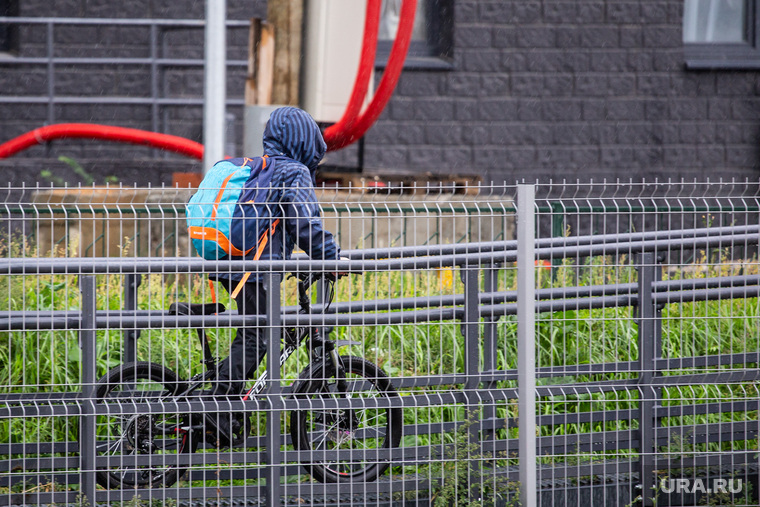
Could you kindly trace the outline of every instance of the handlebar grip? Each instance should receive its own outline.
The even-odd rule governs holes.
[[[308,290],[323,274],[319,272],[310,272],[305,275],[301,280],[299,284],[303,287],[304,290]]]
[[[332,288],[335,281],[335,276],[331,273],[315,272],[311,272],[304,275],[298,282],[299,300],[302,310],[308,313],[309,303],[309,298],[307,292],[310,287],[321,278],[324,278],[328,287],[325,297],[328,305],[332,300],[334,295],[333,288]]]

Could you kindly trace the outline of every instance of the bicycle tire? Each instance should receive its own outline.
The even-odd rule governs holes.
[[[399,407],[373,408],[355,408],[347,410],[319,408],[318,403],[314,403],[315,408],[292,411],[290,415],[290,427],[293,444],[296,450],[311,450],[312,459],[303,465],[309,474],[318,481],[333,483],[356,482],[372,482],[384,473],[390,465],[390,459],[371,458],[371,449],[390,449],[398,447],[403,433],[403,410]],[[398,394],[386,374],[376,365],[362,358],[351,356],[341,356],[345,371],[348,388],[346,393],[337,393],[334,366],[323,362],[310,365],[300,376],[294,388],[294,398],[302,400],[307,407],[310,400],[322,401],[347,395],[351,397],[383,396],[397,399]],[[322,450],[339,457],[338,462],[319,458]]]
[[[96,482],[106,489],[138,489],[172,486],[184,473],[186,468],[178,465],[172,457],[182,453],[193,453],[199,442],[190,429],[190,416],[186,414],[158,413],[152,414],[139,413],[131,414],[120,414],[119,405],[150,402],[172,398],[184,390],[184,383],[179,380],[173,371],[159,364],[148,362],[126,363],[109,371],[96,384],[97,403],[113,403],[114,414],[98,415],[96,419],[96,455],[110,457],[107,468],[96,470]],[[159,467],[130,463],[130,456],[146,454],[166,456]]]

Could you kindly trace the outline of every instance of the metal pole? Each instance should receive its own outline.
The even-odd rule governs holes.
[[[95,392],[96,370],[96,283],[95,275],[82,275],[80,279],[80,290],[82,294],[81,326],[79,331],[80,347],[82,352],[81,371],[81,384],[80,401],[81,407],[80,428],[80,493],[88,499],[90,505],[95,505],[95,493],[96,489],[95,470],[96,448],[95,444],[96,434],[94,398]]]
[[[636,262],[638,266],[638,316],[640,407],[640,454],[639,469],[642,501],[640,505],[653,506],[657,495],[654,468],[656,433],[655,407],[659,398],[659,390],[653,386],[655,371],[655,359],[661,356],[661,349],[658,338],[658,316],[653,298],[652,285],[661,277],[654,252],[637,255]]]
[[[497,323],[500,317],[484,317],[483,336],[483,372],[489,374],[493,374],[497,369],[498,346]],[[487,425],[482,434],[481,446],[487,442],[494,444],[496,417],[495,405],[491,400],[484,405],[482,420]],[[491,293],[497,290],[499,267],[492,266],[484,269],[484,293]],[[484,383],[483,388],[486,392],[498,388],[495,379]],[[493,450],[486,450],[494,455],[497,451]]]
[[[125,310],[134,312],[137,308],[137,291],[142,279],[142,275],[131,273],[125,275],[124,302]],[[136,342],[140,335],[141,329],[137,327],[132,329],[128,329],[124,331],[124,359],[127,363],[136,361]]]
[[[268,298],[267,305],[265,338],[268,344],[267,355],[267,369],[269,376],[269,385],[266,398],[268,403],[266,418],[267,433],[266,438],[266,457],[264,474],[267,489],[266,506],[279,507],[282,494],[282,487],[280,483],[282,472],[282,456],[280,446],[280,437],[281,433],[280,420],[284,405],[282,398],[280,377],[281,309],[281,273],[265,273],[264,278],[264,287]]]
[[[521,505],[528,507],[537,506],[536,433],[536,379],[535,352],[535,244],[535,190],[534,185],[518,185],[517,198],[517,273],[518,361],[519,461],[520,495]]]
[[[151,114],[152,130],[159,133],[159,105],[157,100],[160,96],[159,87],[159,71],[158,60],[159,56],[158,41],[158,27],[154,22],[150,27],[150,40],[151,96],[154,99],[151,105]],[[154,152],[158,152],[158,150],[151,150]],[[157,156],[154,154],[154,158]]]
[[[462,266],[460,274],[464,287],[464,315],[461,325],[461,330],[465,341],[464,345],[467,352],[465,363],[465,393],[469,399],[475,399],[474,393],[479,386],[479,361],[480,355],[479,348],[478,279],[479,269],[474,266]],[[472,409],[472,405],[468,409]]]
[[[204,115],[203,142],[204,146],[203,173],[207,173],[215,163],[224,157],[226,104],[226,0],[206,0],[206,7],[205,46]]]
[[[479,276],[479,270],[477,266],[461,266],[460,276],[464,286],[464,314],[461,324],[461,330],[464,338],[465,362],[465,382],[464,386],[466,403],[465,412],[467,421],[470,425],[467,434],[467,448],[470,449],[473,444],[477,445],[479,441],[478,436],[479,426],[476,422],[478,401],[477,392],[480,383],[479,366],[480,353],[479,346],[478,282]],[[469,473],[468,477],[469,491],[469,498],[473,499],[473,488],[477,485],[472,482],[480,479],[476,473],[479,463],[468,450],[467,457],[469,464]],[[482,484],[477,484],[478,490],[482,492]]]
[[[324,278],[320,278],[317,282],[317,304],[321,305],[325,303],[327,298],[326,292],[328,287],[325,282]],[[322,337],[328,338],[334,327],[327,327],[323,328],[319,328],[319,332]]]

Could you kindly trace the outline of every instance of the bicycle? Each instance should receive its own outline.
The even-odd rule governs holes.
[[[280,359],[280,367],[302,345],[308,341],[310,361],[293,385],[291,397],[302,401],[301,408],[290,412],[290,434],[295,450],[310,451],[311,460],[300,463],[312,477],[322,482],[368,482],[376,480],[391,465],[388,459],[371,459],[372,449],[390,449],[398,446],[402,435],[403,414],[400,407],[388,402],[378,403],[379,408],[365,407],[363,402],[350,403],[351,408],[318,408],[322,406],[343,407],[347,404],[325,400],[375,396],[391,399],[399,396],[388,377],[379,366],[363,358],[338,354],[336,342],[322,337],[318,329],[307,325],[299,328],[284,328]],[[195,452],[204,438],[205,414],[136,413],[129,415],[98,415],[96,425],[98,434],[95,452],[100,456],[107,456],[108,465],[96,472],[97,482],[105,488],[147,488],[172,486],[187,470],[177,455]],[[213,355],[204,328],[195,329],[202,345],[206,370],[185,381],[169,368],[153,362],[126,363],[112,369],[97,382],[97,403],[164,403],[198,399],[203,387],[215,379],[217,360]],[[224,306],[218,303],[202,304],[174,303],[168,312],[174,315],[206,315],[225,312]],[[321,275],[313,273],[298,281],[299,314],[311,313],[308,289]],[[243,396],[244,401],[258,397],[265,389],[268,376],[266,369]],[[333,298],[335,281],[326,278],[326,310]],[[248,424],[251,413],[244,418]]]

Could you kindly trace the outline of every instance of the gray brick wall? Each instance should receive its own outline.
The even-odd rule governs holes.
[[[760,73],[753,71],[688,71],[684,68],[681,34],[683,0],[456,0],[452,70],[405,70],[390,104],[365,139],[365,166],[368,171],[383,172],[480,174],[487,181],[659,178],[757,178],[760,161]],[[17,184],[35,179],[31,171],[16,171],[13,166],[67,168],[57,161],[58,155],[79,156],[94,173],[101,170],[103,159],[117,162],[107,167],[127,184],[133,177],[139,184],[169,182],[172,170],[198,170],[197,162],[145,149],[90,142],[64,141],[33,149],[11,160],[0,161],[0,177]],[[202,18],[205,2],[198,0],[138,0],[117,6],[110,0],[21,1],[22,15],[160,18]],[[56,32],[56,44],[63,56],[148,56],[144,28],[78,28]],[[126,66],[115,73],[65,67],[56,71],[56,91],[62,95],[83,93],[134,97],[149,96],[149,77],[144,68]],[[86,121],[151,129],[151,106],[57,105],[56,121]],[[0,95],[42,94],[48,86],[43,66],[11,67],[0,62]],[[0,105],[0,140],[5,140],[47,122],[46,105]],[[201,107],[168,106],[161,109],[161,130],[201,141]],[[166,67],[161,86],[166,97],[200,97],[203,87],[202,68]],[[180,29],[165,33],[165,57],[202,57],[203,30]],[[229,19],[266,16],[266,0],[228,0]],[[23,56],[44,56],[44,29],[32,26],[21,31]],[[228,37],[230,58],[244,59],[248,34],[243,30]],[[329,155],[330,163],[348,166],[356,162],[355,146]],[[242,97],[244,75],[239,72],[228,75],[228,95]],[[242,137],[241,110],[233,108],[237,144]]]
[[[583,0],[507,1],[456,1],[454,70],[447,72],[406,71],[385,115],[367,137],[367,166],[376,169],[392,168],[413,171],[442,171],[483,174],[486,180],[514,182],[523,179],[603,179],[757,177],[760,160],[758,115],[760,107],[758,72],[692,71],[684,70],[681,37],[682,0],[656,1]]]
[[[57,159],[61,156],[75,158],[99,181],[112,174],[125,184],[157,185],[170,182],[174,171],[199,171],[201,164],[191,159],[146,148],[111,143],[79,140],[63,140],[32,148],[10,159],[0,160],[0,182],[14,185],[47,184],[40,176],[42,169],[49,169],[69,183],[76,184],[78,179],[68,166]],[[202,141],[202,106],[172,105],[160,106],[156,118],[151,104],[98,104],[94,103],[62,103],[49,109],[47,104],[0,104],[0,143],[49,122],[51,116],[55,123],[84,122],[154,130],[156,123],[162,132]],[[205,14],[205,2],[200,0],[181,0],[173,3],[160,0],[137,0],[125,3],[115,3],[109,0],[22,0],[19,15],[33,17],[56,17],[164,19],[202,19]],[[151,98],[150,65],[128,64],[108,67],[58,64],[52,76],[57,96]],[[143,26],[75,26],[58,25],[54,30],[55,57],[146,58],[151,57],[150,28]],[[45,63],[18,65],[12,59],[0,60],[0,96],[26,96],[45,97],[50,84]],[[159,96],[165,98],[203,98],[203,66],[164,66],[159,76]],[[159,58],[203,58],[203,28],[166,28],[160,35]],[[20,57],[47,57],[47,28],[43,25],[27,25],[20,28]],[[246,20],[252,17],[266,17],[266,0],[227,0],[228,19]],[[247,60],[248,30],[243,28],[228,31],[228,59]],[[228,74],[228,97],[242,99],[246,70],[237,68]],[[242,142],[242,109],[238,107],[230,110],[235,116],[233,130],[237,144]]]

